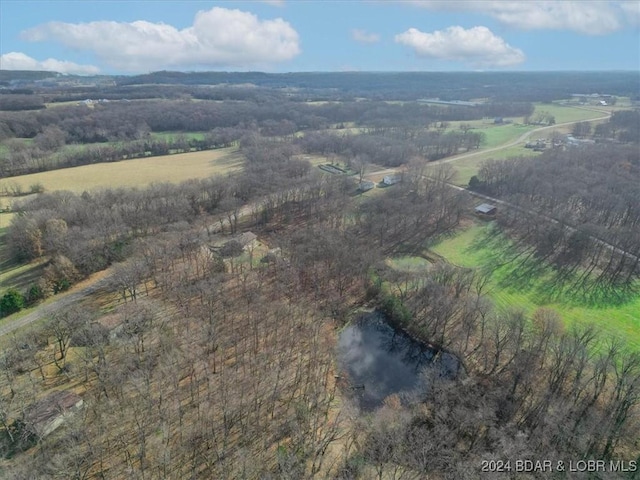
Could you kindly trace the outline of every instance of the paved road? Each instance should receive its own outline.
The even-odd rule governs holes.
[[[560,224],[571,232],[578,230],[574,227],[546,214],[533,210],[523,208],[513,203],[472,191],[462,187],[447,182],[448,186],[483,200],[487,200],[495,204],[505,206],[537,217],[556,224]],[[623,250],[597,237],[590,235],[590,236],[597,244],[602,245],[618,254],[623,255],[634,260],[638,260],[639,257]]]
[[[37,307],[31,312],[12,320],[11,318],[6,319],[4,325],[0,326],[0,336],[8,335],[18,329],[51,315],[61,309],[72,305],[89,295],[107,286],[111,278],[111,272],[110,269],[105,272],[98,273],[93,278],[89,278],[62,295],[56,296],[48,303]]]
[[[583,121],[595,121],[606,120],[610,118],[612,114],[603,110],[575,107],[576,108],[602,113],[605,115],[590,119],[567,122],[536,128],[522,134],[516,139],[501,145],[487,149],[481,149],[445,158],[437,161],[430,162],[428,166],[454,162],[464,159],[506,149],[526,142],[528,138],[535,134],[555,129],[559,127],[570,126]]]
[[[428,163],[429,166],[453,162],[468,158],[506,149],[525,142],[531,135],[559,127],[568,126],[584,121],[596,121],[605,120],[611,117],[611,113],[602,110],[583,107],[574,107],[601,113],[605,113],[605,115],[587,120],[580,120],[547,126],[534,129],[524,133],[516,139],[496,147],[461,154]],[[449,187],[495,204],[505,206],[528,214],[533,215],[556,224],[561,224],[571,232],[576,231],[576,228],[546,214],[532,210],[526,209],[507,201],[475,192],[451,183],[446,183]],[[638,260],[638,257],[615,246],[598,237],[590,236],[595,242],[617,253],[628,257],[634,260]],[[375,172],[365,175],[369,177],[398,173],[400,169],[396,168],[391,168]]]
[[[29,313],[14,320],[9,318],[5,320],[5,324],[0,327],[0,336],[7,335],[14,331],[75,303],[87,296],[106,286],[110,280],[111,273],[108,269],[106,274],[98,275],[93,279],[86,280],[62,296],[54,298],[50,303],[41,306]],[[500,146],[465,153],[429,163],[429,166],[458,161],[467,158],[501,150],[517,145],[526,141],[531,135],[559,127],[573,125],[579,121],[573,121],[534,129],[523,134],[516,139]],[[450,183],[449,186],[456,189],[510,208],[522,209],[516,205],[499,199],[475,193]],[[368,173],[367,177],[397,173],[399,169],[391,169]],[[584,108],[592,111],[606,114],[606,115],[584,121],[595,121],[608,119],[612,114],[600,110]],[[251,205],[241,207],[238,213],[239,218],[251,214]],[[621,253],[637,258],[597,238],[593,239]],[[219,223],[211,226],[210,233],[218,233],[221,227]],[[536,212],[530,212],[545,218],[551,221],[558,222],[557,220],[540,214]],[[228,224],[228,220],[222,223]]]

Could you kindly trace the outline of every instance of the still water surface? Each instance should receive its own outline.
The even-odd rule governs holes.
[[[403,396],[419,394],[426,386],[421,377],[424,369],[437,369],[438,375],[453,379],[458,369],[458,362],[455,356],[448,353],[437,355],[437,351],[424,344],[413,339],[403,332],[395,329],[387,322],[384,315],[378,312],[362,314],[340,333],[338,345],[339,364],[360,403],[360,407],[365,410],[372,410],[382,405],[385,398],[393,393]]]

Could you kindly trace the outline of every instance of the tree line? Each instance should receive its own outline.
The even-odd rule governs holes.
[[[296,141],[311,153],[328,150],[348,158],[360,154],[379,164],[393,166],[404,163],[417,154],[433,160],[453,154],[461,150],[479,148],[484,139],[483,134],[470,129],[446,130],[449,120],[470,120],[482,118],[494,110],[524,114],[532,110],[532,104],[488,104],[477,107],[430,106],[414,104],[400,105],[383,102],[353,102],[315,105],[293,102],[258,103],[245,101],[197,102],[164,100],[143,102],[123,102],[85,106],[58,107],[35,113],[21,112],[0,114],[0,133],[6,147],[0,158],[0,173],[5,177],[101,162],[109,162],[146,156],[209,149],[232,145],[249,133],[256,132],[264,136],[292,137],[295,132],[304,131],[308,133]],[[332,126],[342,126],[346,123],[358,124],[367,135],[344,135],[339,138],[323,131]],[[153,138],[151,132],[177,131],[173,139]],[[179,132],[204,131],[203,138],[185,138]],[[77,144],[87,144],[82,148],[66,148]],[[31,142],[25,142],[23,138],[33,138]]]
[[[117,478],[122,476],[180,478],[370,478],[423,478],[429,475],[466,479],[478,478],[482,458],[554,459],[579,458],[617,459],[636,451],[637,413],[640,400],[640,357],[616,340],[604,340],[594,328],[565,328],[555,312],[541,308],[529,317],[518,310],[495,310],[485,296],[486,277],[480,272],[439,263],[425,273],[407,273],[402,279],[381,261],[387,255],[422,248],[423,242],[456,226],[463,198],[445,186],[451,173],[446,167],[426,180],[416,165],[401,183],[359,205],[348,201],[352,189],[341,187],[343,179],[324,176],[261,196],[242,228],[250,227],[279,252],[265,262],[222,263],[203,248],[202,212],[148,237],[133,239],[130,259],[117,265],[109,288],[117,300],[106,318],[89,308],[70,309],[51,316],[43,326],[15,338],[2,357],[4,372],[0,420],[14,438],[2,437],[3,452],[14,456],[6,472],[13,477]],[[348,318],[354,306],[366,300],[384,307],[390,294],[395,300],[395,312],[405,312],[400,325],[419,338],[456,354],[465,367],[454,381],[425,373],[426,393],[419,397],[391,396],[379,410],[364,416],[335,381],[333,330]],[[60,386],[79,381],[86,387],[85,408],[48,437],[41,434],[26,408],[54,377]],[[379,206],[391,218],[388,224],[380,224]],[[273,166],[287,162],[281,155],[271,155]],[[534,472],[522,478],[543,478]]]
[[[504,161],[488,161],[482,166],[473,186],[475,190],[504,199],[518,206],[518,210],[505,209],[497,220],[522,249],[516,257],[524,272],[537,268],[542,263],[549,263],[557,273],[558,292],[564,288],[592,293],[604,290],[612,294],[633,290],[640,275],[640,208],[637,200],[640,196],[640,159],[637,148],[618,145],[595,145],[587,147],[544,152],[534,163],[524,158]]]

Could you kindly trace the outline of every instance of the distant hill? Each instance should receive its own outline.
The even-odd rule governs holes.
[[[438,98],[443,101],[467,101],[482,98],[497,99],[501,101],[544,102],[567,98],[576,93],[596,93],[628,97],[635,99],[640,98],[640,72],[633,71],[585,72],[300,72],[278,73],[250,72],[192,72],[162,71],[139,75],[91,76],[63,75],[57,72],[0,70],[0,85],[9,88],[62,89],[66,91],[79,87],[115,88],[114,92],[123,93],[125,89],[138,88],[143,85],[153,88],[171,86],[191,88],[199,86],[254,86],[298,94],[302,93],[312,99],[352,99],[362,97],[383,100],[416,100],[422,98]],[[100,94],[107,98],[110,91],[101,90]],[[129,91],[125,96],[140,96]]]
[[[32,81],[41,80],[58,76],[60,74],[56,72],[46,71],[39,71],[17,70],[4,70],[0,69],[0,82],[4,83],[19,80],[28,81]]]
[[[438,96],[443,100],[468,100],[474,98],[500,96],[504,98],[505,94],[519,100],[538,101],[553,100],[570,96],[579,86],[582,91],[603,93],[620,96],[635,96],[639,94],[640,73],[631,71],[623,72],[304,72],[284,73],[242,72],[183,72],[162,71],[141,75],[116,77],[117,85],[166,84],[195,85],[252,84],[263,87],[314,90],[331,89],[351,94],[377,92],[383,97],[391,93],[399,93],[408,98],[418,98],[423,95]]]

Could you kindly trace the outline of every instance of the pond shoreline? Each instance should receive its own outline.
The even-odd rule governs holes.
[[[411,398],[429,388],[430,381],[425,381],[424,372],[431,370],[438,376],[454,381],[460,376],[460,367],[461,363],[456,355],[444,349],[435,348],[428,343],[417,339],[403,328],[398,328],[382,310],[374,308],[357,310],[352,318],[338,334],[338,362],[341,370],[348,380],[351,390],[364,410],[372,410],[382,405],[386,397],[396,394],[407,395]]]

